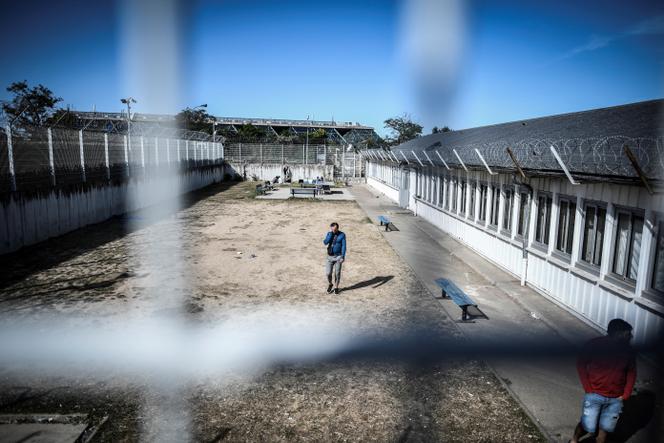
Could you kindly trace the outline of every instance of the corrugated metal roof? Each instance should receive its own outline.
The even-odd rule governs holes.
[[[510,148],[522,168],[535,175],[563,172],[552,151],[552,146],[571,172],[585,176],[634,178],[638,177],[624,150],[625,144],[633,152],[648,179],[664,180],[664,100],[660,99],[625,105],[544,117],[429,135],[411,140],[391,149],[396,152],[401,151],[412,161],[416,162],[415,154],[424,162],[429,163],[422,151],[427,152],[433,164],[442,166],[441,157],[451,166],[460,167],[459,157],[468,168],[484,168],[478,151],[491,168],[515,170],[515,166],[505,149]]]

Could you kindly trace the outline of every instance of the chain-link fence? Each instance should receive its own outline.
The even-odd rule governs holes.
[[[225,145],[225,159],[230,163],[263,163],[317,165],[334,165],[334,177],[364,177],[364,162],[361,156],[354,151],[348,152],[342,144],[281,144],[259,143],[230,143]]]
[[[0,128],[0,193],[18,192],[38,192],[42,190],[75,186],[82,184],[97,184],[122,181],[132,178],[142,178],[174,170],[183,170],[189,168],[199,168],[223,163],[223,145],[219,142],[175,138],[179,133],[166,133],[162,135],[127,134],[59,128],[29,127],[24,126]]]
[[[129,134],[60,128],[34,127],[12,127],[0,127],[0,193],[20,192],[30,192],[88,184],[116,182],[153,175],[174,168],[194,168],[218,164],[225,160],[231,163],[272,163],[298,165],[333,165],[335,178],[364,177],[365,162],[358,153],[348,151],[341,145],[235,143],[227,145],[209,140],[177,138],[182,132],[134,130]]]

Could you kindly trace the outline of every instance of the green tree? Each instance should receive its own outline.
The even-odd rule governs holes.
[[[213,118],[209,115],[205,109],[201,108],[191,108],[187,107],[175,116],[176,121],[182,128],[187,130],[205,132],[212,135],[212,122]]]
[[[58,109],[47,119],[47,123],[50,127],[52,125],[61,127],[72,128],[76,128],[79,122],[77,117],[68,109]]]
[[[441,128],[436,127],[438,126],[434,126],[431,133],[433,134],[449,132],[452,130],[447,126],[444,126]]]
[[[239,142],[253,142],[262,140],[265,136],[265,129],[255,126],[251,124],[246,124],[238,127],[238,133],[236,136]]]
[[[408,114],[404,114],[401,116],[390,118],[384,121],[385,128],[391,131],[390,135],[386,139],[387,145],[397,145],[421,136],[423,128],[420,124],[413,122],[411,118]]]
[[[9,102],[3,103],[2,108],[9,118],[14,124],[23,126],[27,125],[40,126],[44,125],[53,111],[56,104],[63,99],[59,97],[56,97],[50,89],[41,84],[31,88],[25,80],[12,83],[5,89],[12,94],[12,98]]]
[[[309,131],[308,137],[310,142],[319,143],[320,143],[324,142],[327,137],[327,134],[324,128],[319,128],[313,131]]]

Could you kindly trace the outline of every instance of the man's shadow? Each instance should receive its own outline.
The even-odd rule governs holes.
[[[628,400],[624,401],[623,408],[615,428],[614,432],[609,434],[607,440],[610,443],[625,443],[640,430],[646,427],[653,418],[656,402],[656,397],[654,392],[647,390],[643,390],[631,396]],[[594,436],[587,436],[580,440],[584,443],[591,443],[595,442]],[[655,439],[648,441],[657,441]]]
[[[341,289],[342,291],[346,291],[358,289],[370,286],[376,288],[388,282],[394,278],[394,276],[391,275],[387,276],[378,276],[371,279],[356,283],[350,286]]]
[[[656,397],[654,392],[647,390],[640,390],[629,398],[624,401],[623,408],[618,421],[614,432],[609,434],[608,441],[614,443],[625,443],[635,434],[640,430],[646,427],[653,418],[656,402]]]

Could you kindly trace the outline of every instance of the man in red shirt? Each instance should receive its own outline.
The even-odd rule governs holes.
[[[607,330],[608,335],[590,340],[584,346],[577,361],[577,370],[585,392],[581,421],[576,427],[572,443],[578,443],[579,439],[586,433],[597,433],[596,443],[605,443],[608,433],[613,432],[621,412],[623,402],[631,395],[636,377],[636,359],[634,350],[629,346],[632,336],[632,326],[628,323],[621,319],[614,319],[609,322]]]

